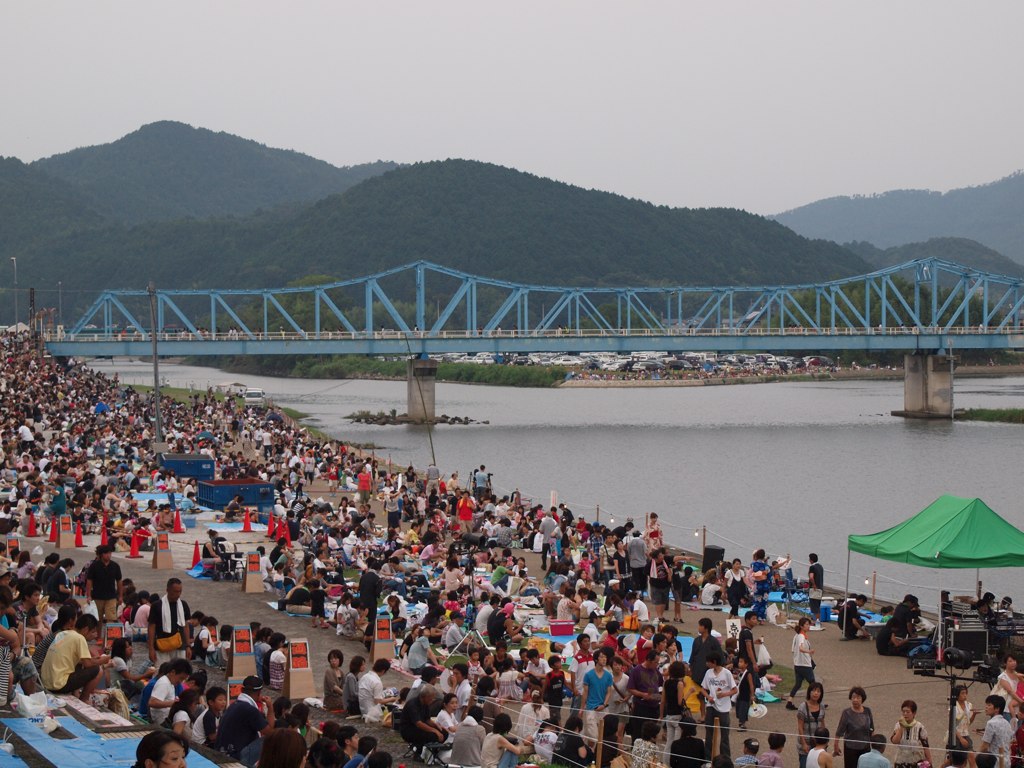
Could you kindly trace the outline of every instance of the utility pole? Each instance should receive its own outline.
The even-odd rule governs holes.
[[[148,293],[150,301],[151,336],[152,346],[153,370],[154,383],[153,388],[154,419],[155,425],[154,435],[156,443],[162,443],[163,439],[160,406],[160,388],[158,354],[156,295],[156,290],[154,282],[150,281],[148,288]]]
[[[18,284],[17,261],[16,257],[11,256],[10,259],[13,265],[14,275],[14,321],[13,325],[17,326],[19,321],[18,294]]]

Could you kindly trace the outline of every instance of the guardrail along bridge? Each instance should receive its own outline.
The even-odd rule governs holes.
[[[143,356],[151,354],[154,330],[160,356],[314,354],[404,355],[410,356],[410,393],[429,388],[431,414],[434,364],[426,356],[451,352],[512,354],[535,352],[760,351],[787,352],[906,350],[905,410],[912,415],[952,415],[952,365],[944,356],[961,349],[1024,349],[1024,279],[992,274],[937,259],[922,259],[861,275],[822,283],[781,286],[702,286],[576,287],[524,284],[486,278],[422,261],[358,278],[321,285],[267,289],[111,290],[102,292],[73,327],[43,333],[48,351],[57,356]]]

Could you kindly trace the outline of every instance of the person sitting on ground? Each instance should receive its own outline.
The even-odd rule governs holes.
[[[406,702],[402,712],[400,731],[402,738],[415,748],[421,748],[429,744],[441,744],[446,740],[447,734],[439,724],[430,716],[431,706],[438,697],[434,685],[424,684],[417,698]]]
[[[669,744],[669,768],[698,768],[705,763],[705,744],[697,735],[697,725],[693,720],[685,719],[679,722],[680,738]]]
[[[482,751],[482,768],[508,768],[517,765],[519,755],[529,754],[532,749],[532,738],[527,738],[521,745],[515,740],[510,740],[509,734],[512,729],[512,719],[507,713],[501,713],[495,718],[492,732],[485,736]]]
[[[93,658],[88,644],[95,639],[98,631],[98,620],[93,616],[86,614],[78,617],[73,630],[66,630],[57,635],[50,645],[41,669],[41,676],[45,690],[58,694],[78,694],[83,701],[88,701],[90,695],[96,690],[101,678],[100,672],[111,660],[106,654]]]
[[[567,766],[571,768],[578,768],[578,766],[588,766],[594,762],[594,753],[586,743],[581,734],[583,727],[583,720],[577,715],[572,715],[566,720],[564,732],[559,738],[552,756],[552,764]]]
[[[867,598],[862,593],[850,597],[837,611],[837,617],[845,639],[867,639],[869,636],[865,627],[866,621],[859,611],[866,604]]]
[[[164,768],[168,766],[184,766],[189,752],[189,745],[188,740],[177,734],[166,730],[157,730],[146,734],[140,741],[136,749],[136,761],[132,768]]]
[[[484,716],[481,706],[474,706],[469,708],[468,713],[458,725],[452,740],[452,751],[448,761],[450,765],[477,766],[482,764],[482,749],[486,731],[482,724]]]
[[[150,720],[154,725],[162,725],[169,716],[171,709],[179,699],[177,692],[177,686],[184,682],[192,673],[191,663],[184,659],[174,659],[168,663],[166,674],[158,677],[148,700]]]

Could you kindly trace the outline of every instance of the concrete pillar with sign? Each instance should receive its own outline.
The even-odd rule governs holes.
[[[243,678],[256,674],[256,669],[253,640],[251,628],[247,626],[233,626],[231,648],[226,660],[226,675],[229,679],[234,678]]]
[[[58,529],[56,548],[60,549],[75,548],[75,538],[72,523],[71,515],[61,515],[57,521]]]
[[[261,565],[261,558],[259,552],[249,552],[246,556],[246,569],[242,587],[243,593],[262,593],[264,590]]]
[[[308,641],[303,638],[297,638],[289,642],[288,649],[288,656],[282,690],[283,695],[293,699],[300,699],[316,696],[316,690],[309,658],[309,648]]]
[[[371,662],[381,659],[392,660],[395,656],[395,645],[391,619],[386,617],[377,617],[374,629],[373,641],[371,647]]]
[[[165,570],[173,569],[173,559],[170,547],[169,534],[165,532],[161,532],[156,535],[156,540],[153,554],[152,569]]]

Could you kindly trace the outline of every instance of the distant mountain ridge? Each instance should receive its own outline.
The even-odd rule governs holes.
[[[974,240],[1020,263],[1024,263],[1024,172],[1018,172],[991,183],[942,193],[922,190],[897,190],[870,196],[828,198],[778,214],[772,218],[806,237],[831,239],[837,242],[867,241],[881,248],[950,237]]]
[[[166,120],[144,126],[112,143],[77,149],[33,162],[31,166],[69,183],[107,217],[127,223],[184,218],[241,215],[286,204],[309,203],[346,190],[370,177],[398,167],[394,162],[380,162],[341,168],[292,150],[274,149],[248,139]]]
[[[859,255],[873,267],[879,269],[919,259],[930,258],[937,258],[953,262],[994,274],[1015,277],[1024,277],[1024,266],[977,242],[962,238],[934,238],[925,242],[907,244],[886,249],[880,249],[865,241],[843,243],[844,247]]]

